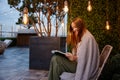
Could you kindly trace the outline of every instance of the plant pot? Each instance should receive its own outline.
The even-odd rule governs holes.
[[[17,46],[29,46],[29,40],[31,36],[37,36],[37,35],[33,29],[20,29],[18,30],[17,39]]]
[[[29,62],[29,68],[32,69],[33,69],[48,70],[49,68],[50,62],[52,55],[51,50],[55,49],[60,50],[65,52],[65,42],[66,38],[64,37],[43,37],[33,36],[31,37],[30,38],[30,54],[29,59],[30,57]]]

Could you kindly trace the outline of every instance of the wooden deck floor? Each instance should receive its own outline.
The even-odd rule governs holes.
[[[42,70],[30,70],[29,67],[29,48],[25,47],[9,47],[5,50],[4,55],[0,55],[0,80],[49,80],[47,79],[48,71]]]

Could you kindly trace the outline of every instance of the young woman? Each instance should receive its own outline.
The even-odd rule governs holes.
[[[99,49],[97,44],[96,41],[91,33],[87,30],[83,20],[79,18],[75,18],[72,22],[70,27],[69,30],[68,35],[66,40],[67,44],[71,46],[72,47],[72,51],[71,53],[69,52],[66,53],[65,56],[57,55],[53,55],[52,59],[51,60],[49,72],[48,80],[60,80],[60,75],[64,72],[76,73],[74,79],[75,80],[94,80],[96,74],[99,66]]]

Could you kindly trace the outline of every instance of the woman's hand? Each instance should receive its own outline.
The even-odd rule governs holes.
[[[75,56],[72,54],[68,52],[64,55],[71,61],[73,61],[77,60],[77,56]]]

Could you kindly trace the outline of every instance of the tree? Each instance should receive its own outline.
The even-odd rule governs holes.
[[[46,34],[44,35],[51,36],[52,27],[54,26],[56,31],[55,35],[57,38],[58,32],[58,30],[60,26],[60,24],[62,21],[63,19],[64,21],[64,16],[65,16],[68,10],[67,5],[67,1],[65,0],[8,0],[8,4],[9,4],[11,8],[13,7],[20,12],[20,18],[18,20],[17,24],[22,24],[23,16],[24,14],[23,9],[27,8],[28,9],[28,13],[26,14],[28,14],[29,22],[27,23],[27,27],[31,28],[29,27],[33,26],[38,35],[39,36],[43,36],[43,32]]]

